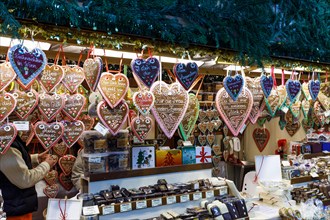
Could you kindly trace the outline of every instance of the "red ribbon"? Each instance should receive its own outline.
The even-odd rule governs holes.
[[[284,74],[284,69],[282,69],[282,85],[284,85],[284,77],[285,79]]]
[[[273,64],[271,67],[271,76],[273,79],[273,84],[274,88],[277,88],[277,84],[275,75],[274,70],[274,69],[275,68]]]
[[[206,155],[209,153],[207,152],[206,152],[204,147],[203,146],[201,152],[200,150],[200,155],[196,155],[196,158],[201,158],[200,161],[201,163],[205,163],[208,162],[207,158],[211,158],[211,155]]]

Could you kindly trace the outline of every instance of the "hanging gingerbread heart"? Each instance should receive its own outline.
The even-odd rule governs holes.
[[[306,117],[307,119],[309,110],[311,107],[310,102],[305,99],[304,99],[301,104],[301,108],[305,119]]]
[[[51,65],[53,66],[46,65],[44,69],[40,75],[38,76],[39,80],[40,83],[43,89],[47,92],[52,92],[57,85],[63,80],[64,76],[64,71],[62,67],[58,65]]]
[[[141,82],[147,87],[150,88],[155,81],[158,76],[160,68],[160,65],[159,60],[153,57],[150,57],[145,60],[146,59],[137,58],[132,60],[131,65],[132,70],[134,74],[135,75],[133,75],[138,84]],[[142,85],[138,85],[141,87]]]
[[[9,62],[5,62],[0,64],[0,92],[1,92],[9,86],[12,81],[16,78],[16,75],[14,71]]]
[[[297,122],[287,122],[286,126],[285,127],[288,133],[291,137],[295,135],[299,129],[301,125],[299,121]]]
[[[208,134],[207,137],[207,143],[211,146],[212,146],[215,140],[215,135],[211,134]]]
[[[16,106],[16,100],[12,94],[8,93],[1,93],[0,96],[0,123],[2,123],[14,110]]]
[[[104,99],[108,104],[111,108],[113,108],[117,106],[124,98],[127,92],[129,85],[129,81],[127,77],[123,74],[119,73],[115,74],[104,72],[101,76],[99,83],[98,88]]]
[[[91,130],[94,126],[94,119],[88,115],[84,114],[82,115],[80,115],[79,120],[83,122],[85,127],[86,132],[87,130]]]
[[[197,98],[194,94],[190,93],[189,96],[189,101],[187,110],[179,126],[179,130],[182,137],[185,141],[186,141],[194,129],[196,123],[198,118],[199,112],[199,102]]]
[[[0,154],[5,154],[6,152],[9,148],[12,143],[15,139],[17,135],[17,130],[14,124],[10,123],[5,123],[7,124],[3,124],[0,128]]]
[[[154,104],[154,100],[155,100],[153,93],[149,91],[139,91],[133,94],[133,104],[142,115],[148,115],[150,111]]]
[[[97,108],[97,112],[98,116],[101,121],[109,130],[112,134],[112,135],[116,135],[125,122],[128,116],[129,107],[125,101],[121,101],[115,108],[111,108],[105,101],[103,101],[98,104]]]
[[[21,119],[26,119],[32,112],[38,104],[38,94],[35,90],[31,89],[31,90],[27,92],[16,90],[12,91],[14,92],[12,93],[16,100],[17,101],[16,106],[15,112],[17,116]]]
[[[207,136],[203,134],[202,136],[201,133],[198,137],[198,141],[200,145],[201,146],[205,146],[207,140]]]
[[[199,113],[199,120],[200,122],[204,121],[207,116],[206,115],[206,111],[204,110],[200,110]]]
[[[273,89],[274,79],[273,80],[272,76],[267,76],[264,74],[262,74],[260,78],[260,85],[264,95],[266,99],[268,98],[271,93],[272,89]]]
[[[219,120],[219,114],[216,108],[214,108],[211,110],[213,113],[213,119],[217,120],[218,118]]]
[[[78,66],[71,67],[67,66],[63,66],[64,72],[64,77],[62,81],[63,85],[72,93],[76,92],[76,91],[81,83],[84,81],[85,77],[85,76],[84,72],[82,68]]]
[[[214,130],[217,131],[220,127],[222,125],[222,121],[219,119],[212,121],[214,124]]]
[[[188,91],[198,76],[198,67],[196,63],[194,62],[188,62],[187,64],[181,63],[174,64],[173,71],[180,84]]]
[[[95,57],[93,58],[89,58],[85,60],[83,67],[84,72],[85,76],[85,79],[89,88],[94,91],[96,90],[100,77],[103,65],[102,59],[99,57]]]
[[[49,185],[57,184],[56,183],[56,182],[58,178],[58,172],[56,170],[52,170],[47,173],[46,174],[44,177],[45,182]]]
[[[73,95],[66,94],[64,97],[64,106],[62,110],[63,113],[71,119],[69,120],[76,120],[79,116],[83,109],[86,103],[86,98],[82,95],[78,93]]]
[[[62,95],[55,94],[51,95],[45,93],[40,95],[39,96],[39,101],[38,108],[43,117],[44,120],[48,122],[52,121],[56,116],[60,113],[64,106],[64,99]]]
[[[42,121],[38,121],[34,126],[34,132],[41,145],[43,146],[45,150],[49,149],[55,145],[61,138],[63,136],[64,128],[62,124],[58,122],[48,123]]]
[[[218,156],[219,155],[221,155],[222,151],[221,153],[221,149],[220,145],[214,145],[213,144],[212,149],[214,153],[214,154]]]
[[[234,136],[237,136],[244,125],[250,114],[253,104],[253,97],[251,92],[246,87],[241,94],[235,102],[226,91],[223,87],[221,90],[219,90],[216,96],[216,106],[219,113],[221,117],[230,130]]]
[[[301,87],[302,92],[306,99],[308,100],[312,99],[311,98],[309,90],[309,83],[304,82]]]
[[[58,162],[61,169],[66,176],[71,174],[73,166],[76,160],[76,157],[72,155],[65,155],[61,157]]]
[[[302,101],[298,100],[294,102],[289,108],[294,117],[295,117],[298,118],[296,117],[300,118],[301,102]]]
[[[29,130],[25,131],[18,131],[18,134],[23,141],[24,142],[26,143],[26,146],[28,146],[32,140],[34,136],[34,130],[31,122],[29,122]]]
[[[267,99],[265,97],[265,102],[270,115],[273,117],[275,116],[276,112],[281,104],[281,102],[280,98],[276,89],[273,89],[271,92],[271,93]]]
[[[330,110],[330,97],[327,97],[323,92],[319,92],[318,99],[323,108],[327,111]]]
[[[287,94],[291,102],[293,102],[299,94],[301,90],[301,83],[297,80],[288,79],[286,83],[286,88]]]
[[[261,89],[260,77],[255,78],[253,79],[249,77],[246,77],[245,80],[246,80],[246,84],[248,88],[251,92],[253,96],[253,106],[251,112],[249,116],[249,119],[252,124],[255,124],[262,111],[262,110],[261,106],[264,98],[264,94],[262,88]]]
[[[262,152],[265,148],[266,147],[270,137],[270,133],[269,133],[268,129],[264,128],[255,128],[253,132],[253,138],[260,152]]]
[[[37,77],[42,71],[47,63],[47,59],[45,54],[42,50],[38,48],[34,48],[30,53],[27,48],[21,44],[17,44],[19,45],[15,45],[9,49],[8,54],[9,60],[11,64],[12,67],[20,80],[23,84],[25,86],[29,87]]]
[[[73,188],[73,184],[71,180],[71,176],[67,176],[63,173],[61,173],[59,177],[59,181],[61,185],[62,185],[65,190],[69,191]]]
[[[155,98],[155,102],[153,107],[152,112],[157,122],[163,131],[165,135],[170,139],[174,134],[182,120],[186,112],[188,107],[189,97],[188,93],[185,91],[179,83],[174,83],[169,85],[164,82],[159,81],[154,83],[150,90],[154,94]]]
[[[310,80],[308,86],[310,95],[313,101],[315,101],[317,98],[320,91],[320,81],[318,80]]]
[[[57,184],[52,184],[54,185],[47,185],[43,190],[44,194],[49,198],[55,198],[57,195],[59,191],[59,188]]]
[[[82,121],[77,120],[72,122],[66,121],[62,121],[63,127],[64,125],[64,132],[62,138],[63,142],[65,143],[68,148],[71,148],[78,140],[84,131],[85,129],[85,127]]]
[[[228,75],[224,78],[223,83],[225,90],[231,98],[235,101],[237,101],[238,98],[241,93],[244,86],[244,80],[242,75],[238,74],[237,73],[234,77]]]
[[[213,112],[213,110],[209,109],[207,109],[206,112],[206,118],[207,116],[208,120],[212,120],[214,115]]]
[[[213,121],[209,121],[208,123],[207,121],[207,130],[212,133],[214,131],[215,127],[215,123]]]
[[[65,155],[68,149],[68,148],[64,142],[63,141],[59,143],[57,143],[55,144],[52,149],[56,154],[60,156],[60,157]]]
[[[144,141],[153,126],[153,123],[151,118],[147,116],[142,116],[140,117],[135,117],[131,122],[131,128],[136,137],[141,141]]]

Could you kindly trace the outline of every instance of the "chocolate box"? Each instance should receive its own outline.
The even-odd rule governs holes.
[[[211,151],[212,153],[211,147],[207,146],[197,146],[196,148],[196,152],[195,156],[196,158],[196,162],[197,164],[202,163],[211,163],[212,161],[212,155]]]
[[[191,146],[188,146],[180,148],[182,153],[182,164],[196,164],[196,151],[195,147]]]
[[[171,149],[167,150],[157,150],[156,153],[156,167],[172,166],[181,165],[182,165],[182,155],[181,150],[177,149]]]
[[[136,147],[132,147],[132,170],[140,169],[153,168],[155,167],[155,147],[153,146],[134,146]]]

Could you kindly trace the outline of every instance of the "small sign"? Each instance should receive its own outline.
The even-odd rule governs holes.
[[[93,205],[95,206],[91,206],[83,207],[83,215],[95,215],[99,214],[99,209],[97,205]]]
[[[161,206],[162,204],[162,198],[156,198],[151,200],[152,207]]]
[[[130,203],[123,203],[125,204],[121,204],[120,207],[120,212],[125,212],[133,210],[132,209],[132,204]]]
[[[110,206],[106,206],[102,207],[102,214],[104,215],[113,214],[115,212],[114,205],[108,205]]]
[[[190,201],[189,195],[187,194],[183,195],[180,196],[180,201],[181,203],[185,202]]]
[[[282,108],[280,109],[285,113],[287,113],[289,109],[289,108],[285,106]]]
[[[15,126],[18,132],[19,131],[28,131],[30,129],[29,126],[29,122],[27,121],[14,121],[13,123]]]
[[[214,191],[212,190],[207,191],[205,192],[206,196],[206,198],[213,198],[214,196]]]
[[[317,174],[318,173],[312,172],[310,173],[310,174],[312,178],[316,178],[320,176]]]
[[[183,141],[183,146],[193,146],[191,142],[192,141]]]
[[[101,163],[101,157],[89,157],[88,160],[89,163],[97,163],[97,164]]]
[[[228,189],[225,185],[225,187],[221,187],[219,191],[219,195],[221,196],[229,194],[228,193]]]
[[[99,121],[94,128],[96,130],[104,136],[108,133],[108,129],[101,123]]]
[[[282,166],[287,167],[289,167],[290,166],[290,162],[288,161],[282,161]]]
[[[201,192],[197,192],[193,194],[193,200],[200,200],[202,197],[202,193]]]
[[[147,208],[147,201],[145,200],[138,200],[140,201],[136,201],[136,209],[140,209]]]
[[[174,196],[170,196],[166,197],[166,201],[167,205],[176,203],[176,196],[172,195]]]
[[[244,124],[240,131],[240,132],[242,135],[246,127],[246,124]]]
[[[325,112],[324,111],[324,116],[327,117],[330,115],[330,110],[329,110]]]

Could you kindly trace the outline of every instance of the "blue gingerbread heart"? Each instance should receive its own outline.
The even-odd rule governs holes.
[[[286,83],[286,88],[288,96],[291,102],[295,102],[294,101],[300,92],[301,90],[301,83],[297,80],[288,79]]]
[[[236,74],[234,77],[230,76],[226,76],[223,81],[224,87],[227,92],[231,98],[235,101],[237,101],[238,98],[242,91],[244,84],[244,80],[242,76],[243,75]]]
[[[155,81],[158,76],[160,67],[160,63],[159,63],[158,59],[157,59],[153,57],[149,57],[147,60],[139,58],[132,60],[131,65],[132,70],[133,72],[143,84],[149,88],[151,87],[151,86]]]
[[[267,77],[267,76],[263,74],[260,79],[260,83],[263,93],[267,99],[270,94],[272,90],[274,82],[273,78],[270,76]]]
[[[320,81],[318,80],[310,80],[308,84],[308,88],[309,88],[310,95],[313,101],[315,101],[316,100],[320,90]]]
[[[182,63],[178,63],[174,66],[173,71],[181,85],[187,90],[188,90],[196,79],[198,75],[198,67],[196,63],[194,62],[190,62],[186,64]]]

